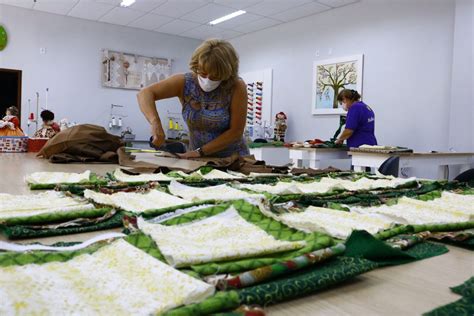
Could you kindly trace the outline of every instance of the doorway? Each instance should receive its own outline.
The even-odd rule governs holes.
[[[4,116],[7,108],[11,106],[16,106],[20,113],[18,118],[21,123],[21,104],[22,82],[22,70],[6,69],[0,68],[0,118]]]

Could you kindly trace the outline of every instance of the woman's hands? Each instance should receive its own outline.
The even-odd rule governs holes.
[[[151,123],[151,133],[153,137],[152,141],[153,145],[157,147],[157,148],[162,146],[165,142],[165,134],[163,129],[159,121],[158,120]]]
[[[181,159],[188,159],[195,158],[199,158],[201,157],[199,152],[197,151],[189,151],[182,154],[177,154],[179,155]]]

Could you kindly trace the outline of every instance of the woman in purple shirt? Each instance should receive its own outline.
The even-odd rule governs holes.
[[[372,109],[360,100],[361,98],[360,94],[355,90],[343,89],[338,95],[337,99],[342,105],[347,112],[347,116],[345,129],[338,139],[336,140],[336,144],[341,144],[347,139],[347,146],[351,148],[356,148],[362,145],[377,145],[377,141],[374,133],[375,127],[375,115]]]

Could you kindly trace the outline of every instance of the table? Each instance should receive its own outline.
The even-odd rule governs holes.
[[[309,161],[309,167],[315,169],[319,169],[326,168],[331,165],[342,169],[349,169],[350,165],[350,158],[347,154],[347,148],[306,148],[289,148],[289,155],[292,161],[294,166],[299,168],[304,167],[305,161]]]
[[[354,171],[364,171],[366,166],[367,167],[378,169],[383,162],[390,157],[397,156],[400,158],[399,167],[399,175],[402,175],[401,169],[410,168],[416,168],[425,167],[429,165],[438,167],[438,179],[447,179],[448,166],[460,166],[460,173],[473,167],[474,161],[474,153],[454,153],[450,152],[416,153],[384,153],[349,151],[349,155],[352,156],[352,164],[354,167]]]
[[[289,156],[289,148],[285,147],[263,146],[265,147],[253,148],[249,149],[251,155],[254,155],[256,160],[261,160],[265,161],[269,165],[282,166],[287,164],[291,162]]]
[[[472,251],[456,247],[448,246],[450,251],[446,254],[432,258],[399,266],[380,268],[361,275],[349,281],[302,298],[267,307],[266,311],[270,316],[318,315],[418,315],[445,304],[458,300],[460,297],[450,291],[449,287],[461,284],[474,274]],[[111,164],[51,164],[47,160],[35,158],[35,152],[34,153],[0,154],[0,173],[9,180],[0,182],[0,193],[23,194],[33,194],[37,193],[29,190],[23,179],[25,175],[37,171],[50,171],[81,172],[88,170],[101,174],[112,171],[119,166]],[[69,242],[84,241],[100,234],[113,231],[120,232],[122,228],[117,229],[71,235],[22,240],[15,242],[22,243],[40,242],[46,244],[53,244],[60,241]],[[6,237],[0,236],[0,240],[4,241]]]

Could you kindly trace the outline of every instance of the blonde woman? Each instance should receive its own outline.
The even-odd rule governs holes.
[[[243,156],[249,153],[243,135],[246,122],[247,104],[246,84],[238,76],[239,59],[235,50],[229,42],[221,40],[212,39],[204,42],[197,48],[193,54],[189,65],[191,72],[184,74],[178,74],[142,89],[138,94],[138,101],[141,110],[150,124],[153,138],[153,145],[159,147],[165,143],[165,134],[155,105],[155,101],[174,97],[178,97],[182,105],[182,114],[190,132],[190,148],[188,152],[180,154],[181,158],[195,158],[204,156],[227,157],[235,153]]]

